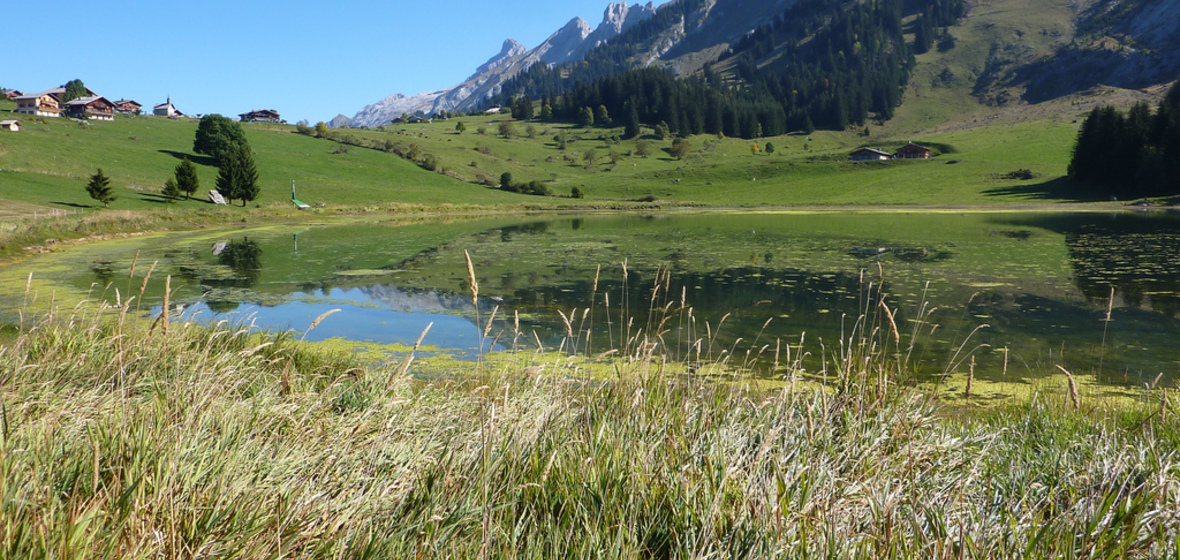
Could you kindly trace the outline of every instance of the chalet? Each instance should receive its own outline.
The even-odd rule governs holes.
[[[74,118],[109,121],[114,120],[115,109],[115,105],[104,97],[100,96],[89,96],[78,98],[67,102],[65,108],[65,112],[67,116]]]
[[[419,124],[430,123],[433,121],[430,119],[414,115],[416,116],[410,116],[405,122],[412,124]]]
[[[266,109],[253,111],[239,115],[239,120],[244,123],[249,122],[260,122],[278,124],[284,123],[277,111]]]
[[[9,100],[15,100],[16,98],[24,95],[24,93],[18,90],[9,89],[4,92],[5,98]]]
[[[142,105],[133,100],[121,99],[113,102],[117,113],[126,114],[132,114],[137,115],[142,114]]]
[[[23,114],[46,117],[56,117],[60,116],[61,110],[61,103],[53,96],[45,92],[36,94],[20,96],[16,97],[17,107],[15,112]]]
[[[889,160],[892,156],[887,152],[872,148],[862,148],[855,151],[850,154],[850,161],[874,161]]]
[[[168,97],[166,103],[153,106],[153,114],[157,116],[176,117],[184,116],[183,113],[176,109],[174,105],[170,102],[170,97]]]
[[[4,130],[14,132],[19,132],[20,128],[20,123],[16,120],[5,120],[0,122],[0,130]]]
[[[928,148],[915,144],[911,142],[901,148],[892,156],[897,159],[928,159],[932,157],[932,151]]]

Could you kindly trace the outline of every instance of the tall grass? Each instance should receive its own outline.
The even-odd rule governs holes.
[[[1019,404],[980,412],[949,411],[902,382],[909,336],[899,332],[879,291],[868,286],[864,298],[865,315],[851,319],[844,339],[827,343],[829,388],[755,389],[738,374],[723,382],[702,382],[702,373],[673,375],[665,367],[665,349],[682,344],[620,324],[614,378],[596,381],[557,366],[557,371],[521,366],[491,374],[418,381],[400,369],[366,366],[345,355],[323,355],[287,335],[255,335],[247,325],[174,323],[168,333],[123,318],[132,301],[115,310],[86,304],[29,323],[10,346],[0,348],[0,556],[72,558],[600,558],[795,558],[1175,557],[1180,529],[1180,469],[1176,415],[1167,415],[1169,392],[1154,388],[1139,404],[1116,409],[1070,408],[1039,393]],[[655,324],[693,323],[688,307],[670,298],[650,305]],[[749,361],[733,359],[737,346],[700,354],[700,363],[733,372]],[[710,325],[683,343],[705,348],[720,325]],[[793,379],[800,351],[787,352],[781,368]]]

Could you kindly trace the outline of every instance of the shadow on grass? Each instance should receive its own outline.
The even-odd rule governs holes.
[[[179,152],[171,150],[157,150],[160,152],[171,156],[179,160],[187,159],[195,164],[213,167],[217,167],[217,163],[215,159],[209,156],[198,155]]]
[[[88,205],[70,202],[50,201],[49,204],[60,206],[64,206],[74,208],[85,209],[89,209],[101,207],[98,205]]]
[[[195,202],[205,204],[213,204],[210,200],[194,197],[187,199],[183,197],[174,198],[166,196],[162,194],[154,193],[138,193],[139,198],[143,201],[157,203],[174,203]]]
[[[1082,191],[1080,186],[1074,181],[1065,177],[1061,177],[1037,183],[1022,183],[988,189],[983,191],[986,196],[1005,197],[1028,200],[1070,202],[1090,202],[1107,200],[1103,197]]]

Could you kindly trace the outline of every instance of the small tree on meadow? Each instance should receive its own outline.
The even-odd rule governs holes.
[[[598,155],[595,149],[592,148],[587,150],[583,155],[583,160],[586,164],[587,169],[591,167],[595,164]]]
[[[774,153],[775,149],[775,147],[771,142],[767,142],[764,149],[765,153],[770,154]]]
[[[322,121],[318,121],[315,126],[315,136],[318,138],[326,138],[329,136],[330,132],[327,125]]]
[[[110,178],[105,175],[100,167],[95,174],[90,176],[86,189],[91,198],[102,203],[105,207],[109,207],[109,203],[114,201],[116,197],[110,184]]]
[[[182,192],[189,198],[199,190],[200,186],[196,166],[186,158],[175,168],[175,180],[178,190]]]
[[[516,131],[515,127],[512,122],[506,121],[500,123],[498,127],[498,131],[499,135],[506,139],[508,139],[516,135]]]
[[[167,203],[174,203],[181,195],[181,191],[175,179],[171,177],[166,180],[163,188],[161,194],[168,199]]]
[[[691,149],[691,145],[687,140],[681,139],[674,140],[669,152],[670,154],[678,159],[681,159],[689,153]]]
[[[463,134],[466,130],[467,128],[465,124],[461,121],[458,121],[455,127],[455,131],[459,134]]]

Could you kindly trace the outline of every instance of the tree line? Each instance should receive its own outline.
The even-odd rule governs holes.
[[[1079,132],[1068,169],[1068,175],[1080,183],[1085,192],[1125,199],[1180,194],[1180,82],[1176,82],[1157,105],[1154,114],[1147,102],[1137,103],[1125,114],[1112,106],[1096,107],[1089,113]]]
[[[836,0],[800,0],[772,23],[755,30],[720,59],[734,69],[725,78],[708,64],[698,76],[678,80],[665,70],[651,68],[626,70],[624,55],[631,52],[628,33],[592,51],[585,61],[560,66],[534,65],[503,84],[504,106],[532,112],[520,106],[522,101],[541,100],[542,116],[569,122],[585,121],[585,111],[600,108],[629,124],[663,125],[678,135],[707,133],[749,138],[816,129],[843,129],[851,124],[864,125],[871,113],[888,120],[899,103],[914,62],[913,51],[904,38],[903,18],[908,14],[921,14],[914,24],[947,26],[966,13],[962,0],[932,0],[911,6],[910,0],[882,0],[850,6]],[[641,30],[652,34],[659,26],[654,22]]]

